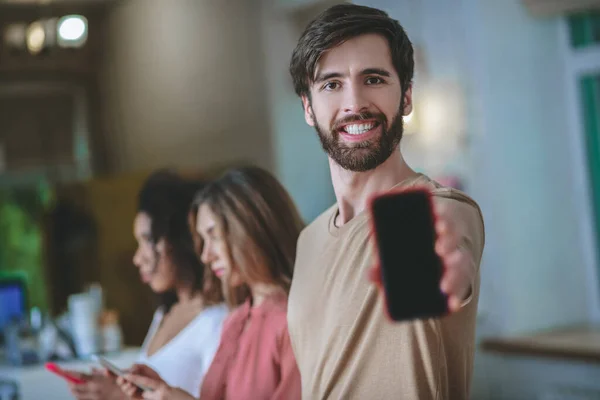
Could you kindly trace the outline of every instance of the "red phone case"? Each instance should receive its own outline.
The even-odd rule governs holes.
[[[64,370],[57,365],[50,362],[45,364],[45,368],[49,371],[63,378],[72,383],[77,384],[82,384],[86,382],[85,380],[78,376],[70,373]]]
[[[434,210],[434,207],[432,195],[430,188],[423,186],[413,186],[406,188],[399,188],[390,190],[386,192],[378,193],[371,196],[368,200],[368,209],[371,217],[370,220],[370,232],[376,260],[379,260],[379,249],[377,243],[378,239],[375,227],[375,222],[373,216],[373,211],[374,203],[378,198],[396,195],[400,193],[421,192],[425,192],[433,218],[434,226],[437,221],[437,216]],[[390,315],[389,300],[382,282],[378,285],[384,294],[385,312],[388,319],[393,320],[391,313]],[[443,264],[441,268],[445,268]],[[378,268],[382,268],[379,265]]]

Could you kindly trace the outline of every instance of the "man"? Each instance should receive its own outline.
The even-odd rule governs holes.
[[[301,98],[307,123],[315,128],[329,159],[330,171],[337,202],[304,230],[299,239],[296,264],[289,302],[288,321],[293,346],[301,374],[303,399],[397,399],[420,400],[437,399],[466,400],[468,396],[473,364],[475,322],[479,288],[479,266],[484,244],[483,221],[478,205],[463,193],[440,185],[410,168],[405,162],[399,149],[403,128],[403,117],[412,111],[412,82],[414,66],[412,45],[399,23],[380,10],[351,4],[343,4],[328,9],[307,27],[293,53],[290,68],[296,91]],[[396,187],[408,187],[414,185],[427,186],[433,193],[437,216],[436,250],[446,266],[440,287],[448,296],[450,315],[443,318],[394,323],[385,314],[383,297],[366,276],[377,277],[366,209],[369,196]]]

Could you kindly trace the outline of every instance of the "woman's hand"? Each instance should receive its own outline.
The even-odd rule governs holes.
[[[148,366],[140,364],[136,364],[130,368],[125,376],[117,378],[117,382],[123,392],[128,396],[135,399],[158,400],[194,400],[193,396],[180,389],[171,387],[163,381],[159,374]],[[147,388],[151,390],[142,391],[136,384]]]
[[[115,377],[101,370],[93,370],[91,375],[86,375],[86,382],[82,384],[77,384],[69,383],[69,387],[71,392],[76,399],[81,400],[123,400],[125,397],[117,384],[116,385]]]
[[[134,399],[144,399],[144,392],[134,384],[140,384],[140,379],[143,379],[150,383],[148,385],[142,384],[142,385],[153,389],[162,385],[167,386],[158,373],[148,366],[143,364],[135,364],[127,370],[127,375],[117,378],[117,383],[123,393],[127,396]]]

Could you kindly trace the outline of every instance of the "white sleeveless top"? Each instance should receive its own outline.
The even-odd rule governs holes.
[[[151,356],[147,356],[147,350],[151,340],[155,334],[164,316],[164,311],[162,307],[155,312],[152,323],[142,346],[139,363],[147,365],[156,371],[168,385],[183,389],[194,397],[198,397],[203,378],[211,363],[220,342],[221,331],[223,322],[228,314],[228,309],[225,303],[205,308],[185,327],[173,338]]]

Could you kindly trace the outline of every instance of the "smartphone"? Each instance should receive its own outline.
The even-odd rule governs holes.
[[[60,367],[56,364],[49,362],[45,364],[45,368],[49,371],[59,376],[72,383],[77,384],[82,384],[86,382],[85,377],[84,379],[85,374],[76,374],[65,370]]]
[[[117,376],[123,376],[127,374],[127,372],[119,368],[105,358],[101,356],[97,355],[93,355],[92,358],[102,366]],[[131,383],[143,391],[152,391],[152,389],[144,386],[136,384],[132,382]]]
[[[448,313],[448,305],[447,296],[439,289],[444,266],[435,249],[436,232],[435,227],[435,217],[431,192],[424,188],[410,188],[378,194],[370,199],[369,208],[377,261],[380,265],[382,286],[385,296],[386,310],[390,319],[396,321],[440,317]]]

